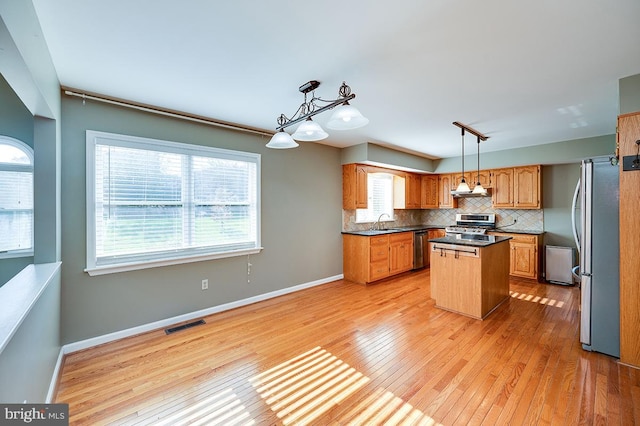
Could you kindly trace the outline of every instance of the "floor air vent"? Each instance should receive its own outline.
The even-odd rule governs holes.
[[[165,329],[165,333],[168,335],[185,329],[192,328],[192,327],[200,325],[205,324],[204,320],[200,319],[200,320],[195,321],[178,326],[170,328]]]

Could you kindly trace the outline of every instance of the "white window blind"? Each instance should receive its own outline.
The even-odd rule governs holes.
[[[33,252],[33,206],[33,152],[29,146],[15,139],[0,135],[0,256],[4,257],[19,256],[30,256]]]
[[[103,273],[124,270],[257,252],[259,248],[259,194],[258,187],[260,156],[255,154],[88,131],[87,136],[88,253],[87,258],[87,270],[91,273]]]
[[[375,222],[383,214],[388,214],[382,219],[389,220],[393,220],[393,175],[385,173],[369,173],[367,175],[368,205],[368,209],[356,209],[356,222]]]

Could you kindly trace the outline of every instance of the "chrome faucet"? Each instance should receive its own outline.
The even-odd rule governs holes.
[[[389,219],[391,219],[390,215],[386,213],[382,213],[378,218],[376,222],[372,227],[372,229],[376,229],[380,230],[381,228],[381,224],[380,222],[382,217],[385,215],[389,217]]]

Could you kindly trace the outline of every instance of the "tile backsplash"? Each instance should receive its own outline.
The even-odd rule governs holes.
[[[455,214],[460,213],[496,213],[496,227],[511,230],[542,232],[544,228],[542,209],[531,210],[515,209],[493,209],[490,197],[480,197],[476,198],[462,198],[458,200],[458,209],[402,210],[394,210],[394,221],[384,223],[388,227],[410,226],[417,225],[437,225],[446,226],[455,224]],[[364,230],[370,227],[370,223],[355,224],[355,210],[343,210],[343,231],[350,231]]]

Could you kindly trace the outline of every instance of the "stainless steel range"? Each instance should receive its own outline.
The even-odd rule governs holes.
[[[445,231],[447,236],[454,236],[463,234],[482,235],[486,233],[487,231],[495,228],[496,221],[495,214],[491,213],[472,213],[466,214],[456,214],[456,224],[451,226],[446,226]]]

